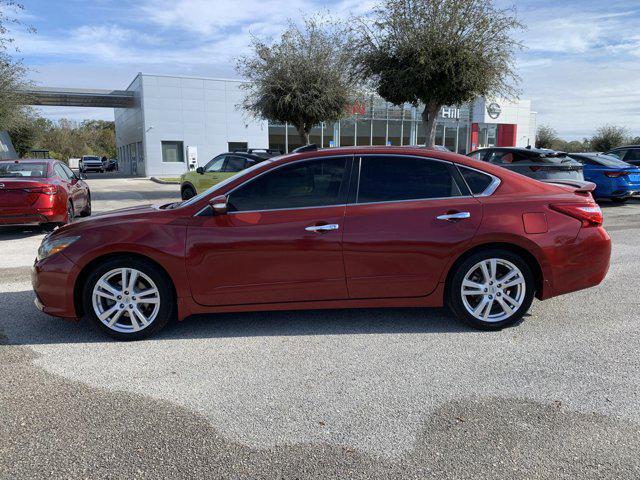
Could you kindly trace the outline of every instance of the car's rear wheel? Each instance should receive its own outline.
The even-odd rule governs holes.
[[[92,212],[91,195],[92,194],[88,193],[87,198],[87,203],[80,215],[83,217],[87,217],[91,215]]]
[[[535,290],[535,281],[530,267],[520,256],[507,250],[495,249],[474,253],[458,265],[448,288],[448,302],[456,316],[476,328],[487,330],[498,330],[513,324],[521,319],[531,306]]]
[[[138,340],[149,336],[161,330],[173,316],[175,302],[171,282],[163,271],[152,263],[136,258],[123,257],[105,261],[90,274],[83,288],[83,302],[84,310],[93,323],[102,331],[119,340]]]
[[[181,196],[183,200],[187,200],[195,196],[196,192],[194,188],[188,185],[181,189]]]

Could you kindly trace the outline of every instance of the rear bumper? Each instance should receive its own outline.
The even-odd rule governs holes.
[[[554,254],[554,259],[549,266],[550,278],[545,278],[545,287],[541,299],[545,299],[595,286],[602,282],[609,270],[611,253],[611,240],[607,232],[601,227],[595,228],[582,228],[573,244],[556,248],[562,248],[562,255]]]
[[[56,209],[46,209],[30,208],[19,211],[0,211],[0,225],[36,225],[46,223],[64,222],[65,218],[65,212],[57,212]]]
[[[50,315],[70,319],[78,319],[74,302],[74,289],[75,281],[79,272],[79,268],[62,254],[58,253],[40,262],[36,262],[32,268],[31,277],[33,288],[36,295],[35,304],[38,309]]]

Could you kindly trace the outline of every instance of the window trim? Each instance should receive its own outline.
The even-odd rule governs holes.
[[[502,182],[497,176],[482,170],[465,165],[446,160],[416,155],[396,154],[377,154],[362,154],[356,155],[352,154],[315,157],[288,162],[266,170],[240,184],[224,194],[227,198],[235,191],[243,186],[268,173],[283,167],[299,163],[321,159],[344,158],[351,159],[351,167],[349,168],[348,189],[352,186],[354,175],[357,180],[357,192],[359,191],[362,157],[367,156],[402,157],[415,158],[434,161],[447,164],[457,169],[464,182],[469,195],[430,198],[357,203],[357,193],[354,200],[350,201],[350,191],[347,192],[347,202],[339,204],[303,207],[237,211],[231,211],[226,214],[234,214],[253,213],[273,211],[280,211],[299,210],[319,208],[342,207],[377,204],[402,203],[409,202],[454,199],[465,199],[492,196]],[[492,183],[480,194],[473,194],[464,177],[459,170],[460,166],[492,177]],[[207,216],[211,208],[208,204],[192,216]]]

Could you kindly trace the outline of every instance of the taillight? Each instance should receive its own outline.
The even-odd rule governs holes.
[[[57,194],[58,190],[57,186],[55,185],[46,185],[46,186],[27,189],[28,192],[37,193],[41,193],[47,195],[53,195]]]
[[[577,203],[575,204],[556,204],[550,205],[550,208],[556,211],[577,219],[581,221],[583,227],[588,227],[601,226],[603,222],[603,215],[600,207],[596,204],[591,204]]]
[[[608,172],[604,172],[604,175],[610,178],[619,178],[628,175],[628,172],[620,171],[612,171]]]

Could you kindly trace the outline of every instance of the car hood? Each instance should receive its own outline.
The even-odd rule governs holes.
[[[146,218],[151,215],[157,214],[163,212],[158,205],[148,204],[144,205],[119,209],[108,212],[94,214],[89,217],[76,219],[71,223],[58,228],[53,233],[54,236],[63,235],[71,235],[79,233],[83,230],[113,223],[120,223],[142,218]]]

